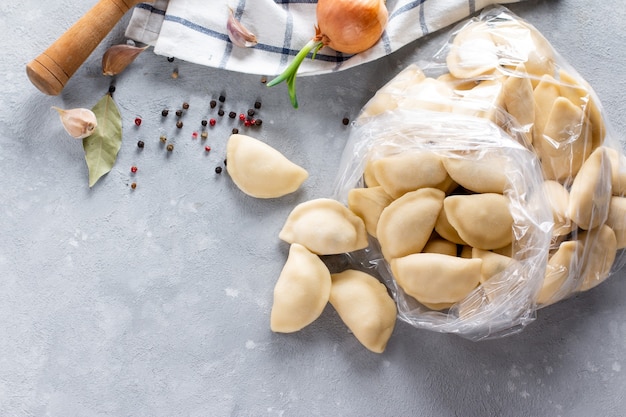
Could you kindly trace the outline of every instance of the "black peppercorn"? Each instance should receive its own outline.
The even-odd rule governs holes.
[[[185,101],[182,105],[182,108],[186,110],[189,109],[189,104],[186,102]]]
[[[168,62],[173,62],[174,61],[174,57],[169,57],[167,58]]]
[[[229,113],[229,117],[234,119],[236,116],[236,112],[232,111],[230,112]]]
[[[226,167],[227,164],[227,159],[223,159],[225,160],[223,162]]]
[[[202,126],[207,126],[208,122],[206,119],[203,119],[201,122]]]
[[[253,109],[248,109],[247,114],[249,117],[253,117],[255,113],[255,110]]]
[[[182,115],[182,110],[176,110],[176,113],[175,113],[177,117],[181,117]]]
[[[174,148],[174,145],[172,144],[168,144],[166,149],[168,150],[166,151],[172,152]]]
[[[221,116],[225,115],[224,114],[224,110],[220,108],[218,111],[218,115]]]
[[[176,127],[180,129],[181,128],[183,127],[183,122],[179,120],[178,122],[177,120]]]
[[[219,166],[215,168],[215,173],[217,174],[221,174],[222,172],[222,167]]]
[[[108,90],[109,94],[113,94],[115,92],[116,88],[114,85],[110,85]]]
[[[169,112],[167,109],[163,109],[161,113],[162,116],[164,117],[168,116]]]
[[[260,109],[261,107],[261,103],[260,101],[256,101],[254,104],[254,108],[256,109]]]
[[[218,99],[221,103],[225,102],[225,97],[224,95],[220,95],[218,98]]]
[[[143,141],[139,140],[137,143],[138,148],[144,148],[145,144]]]
[[[215,108],[217,104],[216,100],[211,100],[210,102],[210,106],[211,108]]]
[[[255,122],[254,122],[256,126],[261,126],[262,124],[262,120],[260,119],[255,119]]]
[[[345,119],[344,117],[342,121],[343,125],[347,125],[349,124],[349,120],[347,117]]]
[[[232,130],[232,134],[238,134],[239,132],[240,131],[236,128],[233,128]]]

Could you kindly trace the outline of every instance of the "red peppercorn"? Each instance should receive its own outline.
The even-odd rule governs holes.
[[[136,173],[138,169],[136,166],[132,166],[130,170],[131,170],[132,173]]]
[[[136,126],[140,126],[142,122],[142,119],[140,117],[136,117],[134,121],[134,122]]]
[[[216,120],[212,118],[212,119],[209,120],[210,127],[211,126],[215,126],[216,122]]]
[[[245,120],[244,125],[247,127],[251,126],[251,124],[252,124],[250,120]]]
[[[243,121],[247,118],[246,117],[242,112],[239,116],[239,118],[242,122]]]
[[[211,147],[210,146],[206,146],[205,149],[206,152],[210,152],[211,151]]]
[[[192,134],[192,139],[197,139],[198,137],[198,133],[194,131]]]

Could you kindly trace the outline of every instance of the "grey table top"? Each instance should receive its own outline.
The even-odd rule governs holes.
[[[116,82],[115,98],[123,114],[124,140],[114,169],[92,189],[88,188],[82,145],[65,135],[51,107],[91,107],[107,91],[110,80],[98,74],[103,45],[124,41],[122,21],[56,98],[42,95],[29,83],[23,69],[96,1],[44,1],[27,0],[0,4],[3,51],[0,68],[0,415],[5,416],[482,416],[623,416],[626,412],[626,270],[618,273],[600,287],[540,311],[536,320],[521,333],[506,338],[475,343],[455,336],[417,330],[399,321],[385,353],[376,355],[361,347],[329,306],[317,321],[299,333],[278,336],[268,329],[273,287],[288,251],[276,236],[293,205],[312,198],[329,196],[348,130],[341,119],[353,117],[376,90],[409,63],[428,59],[447,37],[446,30],[413,43],[384,59],[339,73],[298,79],[300,110],[291,110],[283,88],[266,89],[259,77],[215,70],[144,53]],[[510,9],[537,27],[596,90],[616,131],[625,132],[624,93],[626,89],[626,12],[621,1],[551,0],[512,4]],[[209,100],[225,92],[229,109],[244,110],[260,98],[263,125],[253,132],[312,173],[300,192],[277,200],[256,200],[240,193],[226,175],[215,175],[214,168],[224,162],[225,142],[232,126],[224,119],[210,132],[211,153],[191,133],[207,113]],[[177,108],[184,100],[190,103],[183,130],[161,120],[161,108]],[[170,155],[158,145],[161,132],[170,136],[177,147]],[[137,115],[144,119],[139,129],[132,124]],[[145,140],[144,151],[138,151],[136,141]],[[140,169],[134,176],[129,169],[134,164]],[[180,78],[170,77],[175,65]]]

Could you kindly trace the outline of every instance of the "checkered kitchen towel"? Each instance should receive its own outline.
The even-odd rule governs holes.
[[[171,57],[198,64],[252,74],[270,75],[279,74],[314,34],[316,0],[156,0],[151,3],[140,3],[135,8],[126,32],[128,38],[153,46],[156,54]],[[387,0],[389,20],[386,30],[378,43],[367,51],[350,56],[325,48],[318,53],[315,60],[305,60],[299,70],[299,75],[316,74],[344,69],[377,59],[389,54],[416,39],[461,20],[486,6],[496,3],[514,3],[522,0]],[[257,36],[259,42],[254,48],[242,48],[234,46],[227,37],[226,26],[229,13],[228,7],[232,8],[237,19]]]

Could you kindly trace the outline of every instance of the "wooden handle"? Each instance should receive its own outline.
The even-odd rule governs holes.
[[[27,64],[26,71],[29,78],[34,85],[45,94],[52,95],[58,95],[75,72],[119,21],[126,12],[142,0],[100,0],[97,4],[82,17],[56,41],[39,56]]]

